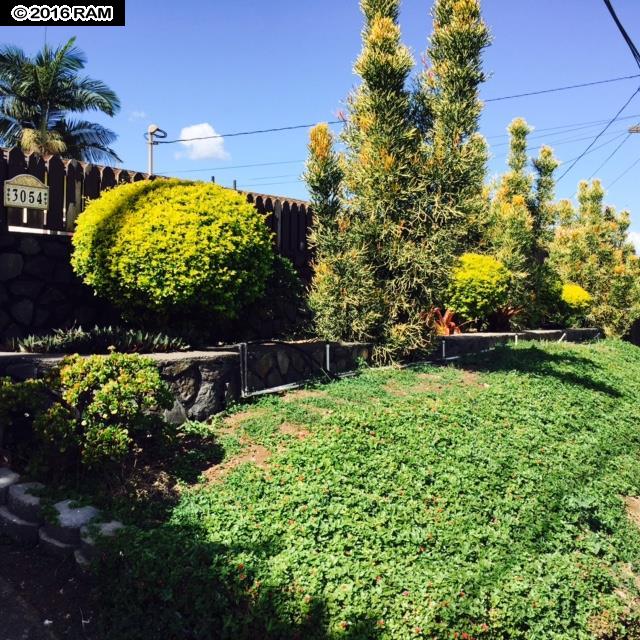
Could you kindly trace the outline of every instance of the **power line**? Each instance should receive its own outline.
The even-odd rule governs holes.
[[[486,103],[495,102],[519,98],[552,93],[580,88],[588,87],[632,79],[640,77],[640,73],[634,75],[626,76],[592,82],[577,84],[542,90],[528,92],[506,96],[487,99],[483,101]]]
[[[292,178],[294,177],[299,178],[301,174],[285,174],[283,175],[265,176],[261,177],[253,178],[250,179],[251,183],[264,180],[270,180],[284,178]]]
[[[587,137],[571,138],[558,141],[553,143],[553,147],[580,142],[586,140],[590,140],[593,136],[585,136]],[[612,138],[609,138],[607,144],[618,139],[622,136],[627,135],[627,130],[622,131],[612,132]],[[527,152],[531,152],[540,149],[545,146],[549,146],[550,145],[540,144],[542,145],[528,146],[526,149]],[[502,153],[495,158],[504,158],[508,156],[508,154]],[[596,147],[590,151],[594,151],[600,147]],[[573,160],[567,161],[572,162]]]
[[[599,120],[586,123],[578,123],[540,129],[534,128],[531,136],[527,136],[529,140],[545,139],[556,136],[560,136],[565,134],[592,128],[599,125],[605,124],[608,120]],[[640,117],[640,114],[619,118],[619,121],[636,119]],[[498,136],[486,136],[488,140],[497,138],[510,137],[509,133]],[[495,144],[491,145],[495,148],[509,145],[510,141]]]
[[[606,189],[610,189],[625,176],[634,168],[639,164],[640,164],[640,158],[639,158],[613,181]]]
[[[227,134],[219,134],[199,137],[157,141],[157,144],[170,144],[215,139],[236,137],[260,134],[272,133],[288,131],[300,129],[307,129],[316,126],[317,122],[310,124],[297,125],[259,130],[238,132]],[[345,121],[340,120],[336,121],[330,121],[325,124],[332,125],[343,124]]]
[[[282,182],[264,183],[257,184],[247,183],[243,183],[238,186],[240,187],[257,187],[274,186],[287,185],[298,184],[304,180],[301,179],[297,179],[299,180]]]
[[[300,164],[305,162],[305,160],[297,160],[293,161],[287,161],[269,162],[220,167],[213,167],[197,169],[181,170],[167,170],[175,173],[190,173],[201,172],[222,171],[238,169],[271,166],[295,164]]]
[[[182,138],[170,140],[156,140],[156,144],[172,144],[197,141],[245,136],[261,134],[282,132],[303,129],[307,129],[315,126],[319,123],[313,123],[309,124],[303,124],[257,130],[236,132],[227,134],[219,134],[189,138]],[[524,97],[557,92],[621,81],[640,77],[640,73],[635,75],[626,76],[586,83],[565,86],[499,97],[485,100],[487,103],[507,100]],[[335,120],[325,123],[332,126],[335,125],[345,124],[345,120]]]
[[[557,182],[560,182],[576,165],[587,153],[608,129],[613,125],[638,93],[640,93],[640,87],[638,87],[618,112],[598,134],[578,158],[562,173]]]
[[[626,135],[626,133],[622,133],[617,135],[616,135],[611,138],[606,142],[602,144],[592,148],[585,156],[594,153],[599,150],[617,141],[622,137]],[[571,158],[563,164],[566,164],[574,161],[577,158]]]
[[[604,3],[618,28],[628,46],[638,66],[640,67],[640,51],[639,51],[620,20],[612,5],[610,0],[604,0]]]
[[[189,169],[170,169],[161,171],[163,174],[174,173],[185,173],[216,172],[240,169],[299,164],[305,163],[305,159],[293,160],[255,163],[247,164]],[[559,135],[593,127],[607,122],[607,120],[598,120],[578,123],[573,123],[538,129],[535,129],[535,134],[552,131],[558,132],[552,135]],[[618,119],[619,121],[630,120],[640,118],[640,114],[630,115]],[[492,139],[508,137],[508,133],[490,136],[486,136],[488,140]],[[491,145],[495,148],[506,145],[502,143]],[[533,135],[533,139],[541,138],[547,136],[539,136]]]
[[[620,143],[614,150],[590,176],[589,176],[588,180],[590,180],[607,165],[610,160],[611,160],[630,138],[632,134],[628,133]]]

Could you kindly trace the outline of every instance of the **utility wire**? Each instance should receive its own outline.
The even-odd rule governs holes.
[[[630,166],[611,183],[607,188],[609,190],[616,184],[634,168],[639,164],[640,164],[640,158],[639,158]]]
[[[631,102],[640,91],[640,87],[638,87],[617,113],[600,132],[580,155],[571,164],[562,174],[558,179],[557,182],[559,182],[568,174],[606,132],[617,120]]]
[[[638,66],[640,67],[640,52],[629,35],[614,9],[610,0],[604,0],[604,3],[618,28],[628,46]]]
[[[565,86],[549,89],[528,92],[506,96],[487,99],[483,101],[487,103],[495,102],[519,98],[546,94],[569,90],[588,87],[632,79],[640,77],[640,74],[626,76],[591,82]]]
[[[588,180],[590,180],[606,166],[610,160],[611,160],[630,138],[632,134],[628,133],[620,143],[614,150],[590,176],[589,176]]]
[[[178,174],[187,173],[216,172],[240,169],[299,164],[305,163],[305,159],[294,160],[254,163],[248,164],[189,169],[175,169],[163,170],[162,174],[174,173]],[[606,123],[607,120],[592,121],[568,124],[534,130],[534,134],[540,134],[543,132],[557,132],[542,136],[533,135],[530,139],[544,138],[594,127]],[[617,119],[621,121],[640,118],[640,114],[630,115]],[[488,140],[507,137],[510,135],[506,133],[490,136],[486,136]],[[505,146],[510,143],[501,143],[492,145],[494,148]]]
[[[170,140],[156,140],[154,144],[172,144],[195,141],[236,137],[260,134],[280,132],[311,128],[318,123],[306,124],[296,125],[258,130],[237,132],[226,134],[220,134],[190,138],[182,138]],[[572,85],[499,97],[485,100],[485,102],[494,102],[508,100],[522,97],[552,93],[563,91],[621,81],[640,77],[640,74],[633,75],[586,83]],[[345,120],[335,120],[327,122],[328,125],[337,125],[344,124]]]
[[[188,173],[217,171],[221,171],[239,169],[260,167],[281,165],[298,164],[304,163],[306,160],[297,160],[293,161],[287,161],[269,162],[220,167],[214,167],[197,169],[181,170],[173,170],[173,173]]]
[[[210,136],[206,136],[190,138],[185,138],[170,140],[162,140],[156,141],[156,144],[172,144],[186,142],[235,137],[288,131],[300,129],[307,129],[316,126],[317,122],[310,124],[297,125],[259,130],[238,132],[227,134],[218,134]],[[331,125],[344,124],[343,120],[341,120],[327,122],[326,124]]]

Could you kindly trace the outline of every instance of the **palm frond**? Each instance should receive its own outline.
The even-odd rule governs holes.
[[[73,121],[61,119],[54,129],[59,132],[67,147],[65,155],[70,158],[95,163],[107,164],[111,162],[122,162],[115,151],[108,146],[118,138],[114,132],[99,124],[81,120]]]

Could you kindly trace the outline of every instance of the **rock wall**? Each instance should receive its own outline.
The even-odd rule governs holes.
[[[45,333],[53,328],[66,327],[76,324],[93,325],[99,317],[102,322],[112,322],[116,314],[108,304],[94,296],[91,290],[82,283],[73,273],[70,262],[71,242],[69,236],[19,233],[0,234],[0,345],[14,338],[36,333]]]
[[[0,346],[9,347],[13,338],[34,334],[45,334],[56,328],[66,328],[77,325],[87,328],[97,324],[121,324],[119,313],[108,302],[95,296],[92,290],[81,282],[73,272],[70,261],[72,249],[70,236],[14,232],[0,234]],[[267,292],[266,299],[257,301],[247,308],[240,318],[212,323],[202,317],[198,326],[193,317],[176,329],[190,335],[190,330],[207,335],[206,344],[224,343],[243,340],[264,340],[286,335],[298,335],[311,321],[310,315],[300,296],[290,295],[285,286]]]
[[[233,346],[218,350],[148,355],[157,365],[162,377],[171,387],[175,400],[173,408],[167,415],[167,419],[178,424],[188,419],[205,420],[246,396],[290,384],[303,382],[319,376],[327,381],[334,374],[354,370],[361,360],[368,362],[370,358],[370,346],[361,343],[347,344],[316,342],[288,343],[275,343],[271,342]],[[0,377],[7,376],[17,380],[40,377],[47,371],[59,365],[64,356],[32,354],[0,353]],[[327,344],[329,348],[329,362],[327,367]]]

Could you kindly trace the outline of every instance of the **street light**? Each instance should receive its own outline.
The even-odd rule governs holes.
[[[159,143],[155,141],[155,138],[162,139],[167,138],[167,133],[156,124],[150,124],[144,138],[147,140],[148,150],[148,174],[153,176],[153,147]]]

